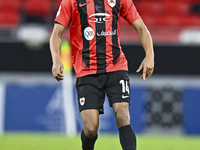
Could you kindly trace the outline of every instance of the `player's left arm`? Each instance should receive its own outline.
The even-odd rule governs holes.
[[[146,77],[151,78],[149,77],[153,74],[154,66],[154,55],[153,44],[151,36],[147,28],[141,19],[138,19],[131,24],[135,29],[139,36],[140,40],[141,43],[145,51],[146,55],[141,64],[136,72],[140,72],[143,68],[143,73],[141,77],[141,79],[145,80]]]

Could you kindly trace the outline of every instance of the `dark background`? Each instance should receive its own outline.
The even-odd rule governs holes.
[[[21,72],[19,71],[26,72],[51,72],[52,61],[51,60],[51,56],[48,42],[39,48],[34,50],[22,43],[0,43],[0,71],[14,71]],[[154,45],[155,57],[155,69],[154,74],[177,75],[196,75],[200,74],[199,66],[200,62],[199,56],[200,56],[200,46],[170,45]],[[130,73],[135,73],[135,72],[139,66],[145,55],[144,51],[141,45],[122,45],[122,48],[128,60]]]

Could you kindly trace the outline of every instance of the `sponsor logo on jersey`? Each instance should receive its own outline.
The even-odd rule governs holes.
[[[109,31],[106,32],[102,31],[101,33],[97,33],[97,36],[103,36],[112,35],[116,35],[116,30],[112,31],[113,32]]]
[[[114,7],[116,4],[116,0],[108,0],[108,2],[109,6]]]
[[[94,30],[90,27],[86,27],[84,31],[84,35],[87,40],[92,40],[93,39],[95,35]]]
[[[85,103],[85,98],[83,97],[81,98],[80,99],[80,104],[82,107]]]
[[[93,14],[89,16],[89,20],[90,22],[101,23],[108,21],[111,21],[111,15],[104,13],[95,13],[97,14]]]
[[[79,6],[80,7],[82,7],[90,3],[91,2],[82,3],[82,5],[80,1]]]

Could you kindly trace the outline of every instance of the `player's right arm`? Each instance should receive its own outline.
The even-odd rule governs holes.
[[[57,81],[63,80],[64,79],[64,75],[62,74],[63,72],[63,63],[61,61],[60,54],[61,42],[61,38],[64,31],[66,27],[60,24],[56,23],[55,23],[52,34],[51,33],[50,42],[50,48],[53,64],[52,69],[52,73],[54,77]]]

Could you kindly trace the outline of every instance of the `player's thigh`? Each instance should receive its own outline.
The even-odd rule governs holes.
[[[125,102],[118,102],[120,103],[115,103],[112,105],[114,113],[122,112],[123,111],[127,113],[129,112],[129,103]]]
[[[114,113],[115,113],[116,121],[118,127],[120,127],[130,124],[130,120],[129,107],[129,103],[125,102],[121,102],[119,103],[115,103],[112,105]]]
[[[85,130],[88,132],[96,132],[98,130],[99,124],[99,111],[95,109],[89,109],[81,111],[81,116],[84,126]]]
[[[115,116],[119,115],[123,117],[124,118],[125,116],[125,118],[130,116],[129,113],[129,103],[125,102],[122,102],[118,103],[114,103],[112,107],[113,107],[113,110],[115,114]]]

